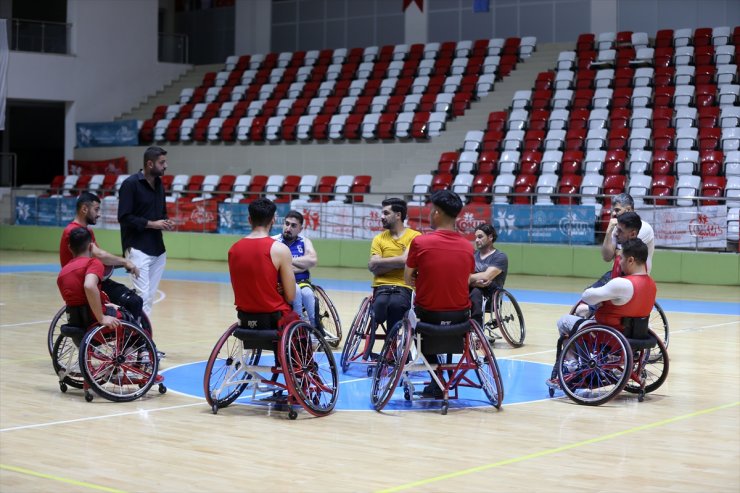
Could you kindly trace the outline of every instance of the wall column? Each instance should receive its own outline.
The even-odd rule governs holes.
[[[617,32],[617,0],[591,0],[591,32],[597,35],[603,32]]]
[[[405,23],[404,39],[404,43],[410,45],[416,43],[426,43],[428,39],[428,6],[426,1],[422,0],[424,8],[422,13],[414,0],[412,1],[405,11],[404,19]]]
[[[271,0],[236,0],[235,7],[235,17],[234,54],[239,55],[248,54],[269,53],[271,49]]]

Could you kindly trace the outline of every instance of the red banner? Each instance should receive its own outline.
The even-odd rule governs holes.
[[[169,219],[175,222],[175,227],[176,231],[202,232],[216,232],[218,225],[218,216],[217,201],[211,200],[192,202],[183,200],[176,202],[167,202],[167,212]]]
[[[118,158],[113,158],[108,160],[94,161],[68,160],[68,167],[67,172],[71,175],[85,175],[106,174],[119,175],[128,173],[127,159],[123,157]]]
[[[464,206],[456,221],[457,230],[467,238],[472,241],[474,237],[475,228],[483,224],[490,223],[491,217],[491,210],[490,205],[482,204],[469,204]],[[432,206],[408,206],[408,226],[423,233],[430,232],[429,214]]]

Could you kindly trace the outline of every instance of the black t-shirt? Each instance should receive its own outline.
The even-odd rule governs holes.
[[[506,279],[508,267],[508,258],[506,254],[497,249],[495,251],[483,259],[481,259],[480,252],[476,251],[474,255],[475,263],[475,269],[476,273],[485,271],[490,267],[496,267],[502,271],[499,275],[494,278],[491,284],[492,287],[503,288]]]

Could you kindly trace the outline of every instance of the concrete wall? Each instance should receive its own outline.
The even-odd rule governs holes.
[[[496,243],[509,256],[509,273],[550,276],[582,277],[596,280],[609,268],[601,259],[599,247],[516,244]],[[651,274],[655,281],[696,284],[729,285],[740,285],[740,255],[729,253],[705,253],[658,250],[655,255],[657,260]],[[208,260],[225,260],[228,249],[240,237],[229,235],[182,233],[164,233],[169,258]],[[0,225],[0,250],[28,250],[57,252],[62,228]],[[314,244],[321,259],[321,267],[347,267],[366,268],[371,242],[358,240],[327,240],[315,239]],[[97,229],[96,238],[102,248],[112,252],[120,252],[120,235],[118,231]]]

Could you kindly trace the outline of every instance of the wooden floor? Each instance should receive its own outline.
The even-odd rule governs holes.
[[[0,492],[90,491],[167,492],[198,491],[293,491],[297,492],[400,491],[606,491],[737,492],[740,488],[740,316],[671,312],[670,375],[666,383],[642,403],[628,393],[601,407],[578,406],[566,398],[546,399],[521,404],[454,410],[445,417],[435,412],[338,412],[319,420],[302,411],[297,421],[289,421],[283,412],[269,415],[263,410],[240,406],[213,415],[204,401],[172,392],[162,396],[156,393],[131,403],[115,404],[99,398],[87,404],[79,391],[61,394],[44,344],[49,320],[61,303],[51,272],[0,274]],[[168,353],[163,368],[205,359],[220,333],[235,319],[230,285],[216,283],[163,281],[160,287],[165,296],[155,307],[153,320],[157,345]],[[525,347],[515,350],[497,346],[496,357],[551,363],[554,359],[555,321],[569,308],[563,305],[524,303],[528,333]],[[659,298],[739,302],[740,287],[711,287],[659,284]],[[507,288],[580,292],[588,280],[509,276]],[[329,290],[346,328],[363,294]],[[55,262],[54,255],[0,252],[0,265]],[[189,263],[170,261],[168,268],[225,272],[221,263]],[[366,272],[319,270],[314,276],[367,279]]]

